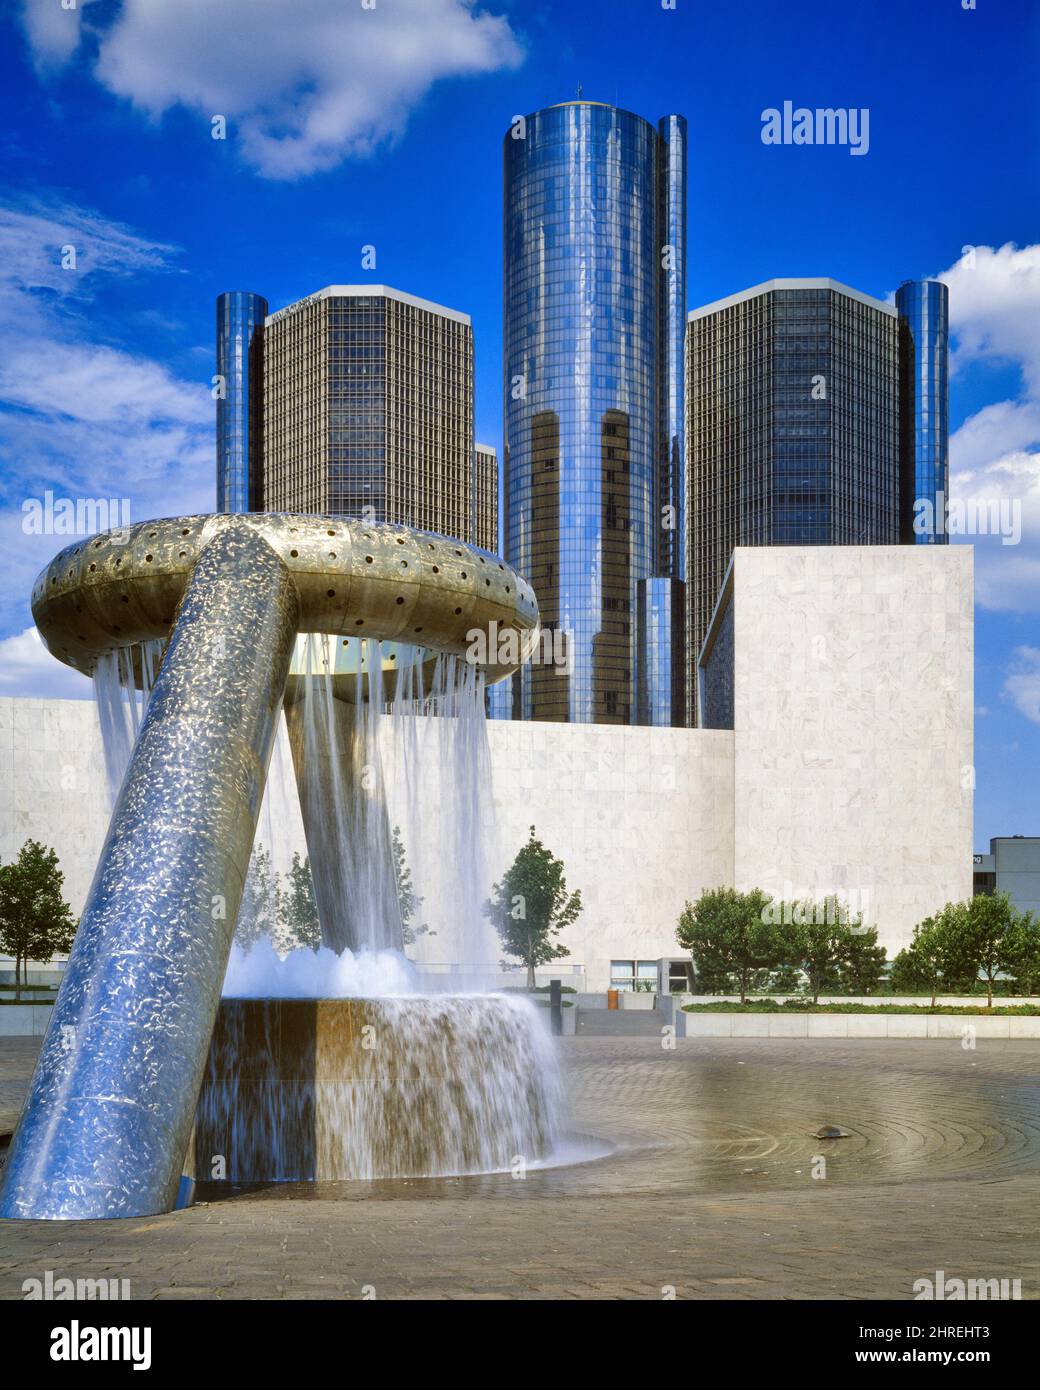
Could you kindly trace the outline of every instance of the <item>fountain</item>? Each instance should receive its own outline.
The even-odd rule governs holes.
[[[174,1209],[192,1130],[200,1172],[219,1155],[229,1178],[405,1176],[491,1170],[544,1158],[556,1138],[557,1086],[541,1025],[528,1003],[485,994],[337,999],[220,999],[283,700],[327,958],[375,961],[395,956],[408,983],[393,876],[378,727],[386,705],[402,728],[405,763],[420,722],[455,752],[485,683],[509,676],[518,662],[463,663],[476,631],[496,655],[495,631],[511,634],[520,654],[537,639],[537,607],[530,587],[498,559],[469,545],[401,527],[309,516],[250,514],[160,520],[83,541],[63,551],[36,581],[32,612],[45,643],[56,657],[89,674],[98,669],[150,694],[130,711],[100,704],[113,782],[126,762],[108,833],[0,1187],[0,1216],[65,1219],[145,1215]],[[473,831],[480,768],[459,767],[456,830]],[[471,951],[459,950],[463,987],[473,988]],[[468,887],[459,917],[474,923],[475,903]]]

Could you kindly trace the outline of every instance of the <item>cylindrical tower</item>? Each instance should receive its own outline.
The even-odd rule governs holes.
[[[900,326],[901,495],[900,500],[901,539],[903,543],[948,543],[944,514],[948,498],[949,391],[948,384],[949,330],[949,298],[947,285],[935,280],[906,280],[895,293]]]
[[[504,535],[506,555],[536,590],[547,635],[540,658],[517,678],[513,692],[513,717],[572,722],[636,723],[648,705],[644,692],[647,643],[639,641],[639,584],[662,573],[671,549],[661,541],[662,509],[681,476],[681,388],[685,261],[685,131],[681,117],[665,118],[661,130],[632,113],[599,103],[573,100],[515,120],[504,140]]]
[[[269,305],[261,295],[245,291],[231,291],[219,295],[216,302],[216,370],[221,389],[217,398],[217,510],[223,512],[262,511],[263,366],[262,357],[263,328]]]

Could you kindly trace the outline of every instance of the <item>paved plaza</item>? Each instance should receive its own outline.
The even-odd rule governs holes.
[[[915,1280],[936,1275],[1022,1280],[1022,1298],[1036,1298],[1040,1285],[1035,1213],[1040,1202],[1040,1044],[983,1041],[971,1052],[954,1042],[684,1039],[667,1051],[657,1037],[591,1033],[560,1041],[571,1090],[572,1130],[604,1157],[527,1175],[365,1184],[272,1187],[231,1196],[215,1194],[189,1211],[147,1219],[90,1223],[0,1222],[0,1298],[21,1299],[23,1279],[45,1275],[128,1279],[131,1298],[245,1299],[375,1298],[600,1299],[711,1299],[910,1299]],[[36,1039],[0,1039],[0,1134],[14,1121],[39,1043]],[[842,1126],[850,1137],[823,1142],[813,1136],[822,1125]],[[814,1177],[823,1155],[827,1176]]]

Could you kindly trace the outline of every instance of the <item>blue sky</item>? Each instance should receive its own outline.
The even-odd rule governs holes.
[[[952,408],[954,495],[1016,502],[1022,510],[1019,544],[977,538],[976,849],[995,834],[1040,833],[1036,788],[1040,749],[1040,121],[1040,7],[1020,0],[834,5],[641,0],[490,1],[485,7],[449,0],[133,0],[31,0],[4,6],[1,58],[8,116],[0,148],[0,323],[6,348],[0,364],[0,540],[9,564],[0,599],[0,694],[87,694],[86,684],[42,653],[29,629],[28,588],[63,539],[22,533],[22,502],[51,488],[58,496],[130,496],[134,518],[213,508],[213,298],[224,288],[256,289],[276,308],[330,282],[382,281],[471,313],[477,345],[477,437],[500,444],[501,140],[512,116],[583,92],[652,117],[679,110],[690,126],[690,307],[774,276],[829,275],[883,298],[906,277],[941,274],[950,284],[955,341]],[[870,148],[764,146],[760,113],[788,99],[797,105],[870,108]],[[376,271],[361,270],[361,247],[376,246]],[[212,140],[212,116],[226,117],[228,139]],[[64,245],[77,248],[76,270],[60,268]]]

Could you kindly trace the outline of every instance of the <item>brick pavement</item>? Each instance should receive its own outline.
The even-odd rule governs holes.
[[[359,1298],[368,1286],[381,1298],[658,1299],[670,1286],[687,1299],[910,1299],[914,1280],[943,1268],[950,1276],[1022,1279],[1024,1297],[1038,1297],[1040,1270],[1034,1215],[1040,1190],[1040,1044],[988,1042],[971,1053],[942,1042],[685,1039],[668,1053],[655,1038],[579,1037],[561,1042],[570,1075],[574,1130],[615,1145],[607,1158],[529,1175],[521,1182],[506,1176],[312,1188],[278,1187],[219,1200],[176,1214],[120,1223],[0,1223],[0,1298],[20,1298],[22,1279],[53,1269],[57,1275],[128,1278],[133,1298]],[[35,1049],[15,1039],[0,1042],[0,1103],[23,1085]],[[829,1145],[811,1137],[821,1123],[839,1123],[854,1133]],[[827,1178],[812,1178],[812,1159],[824,1153]]]

